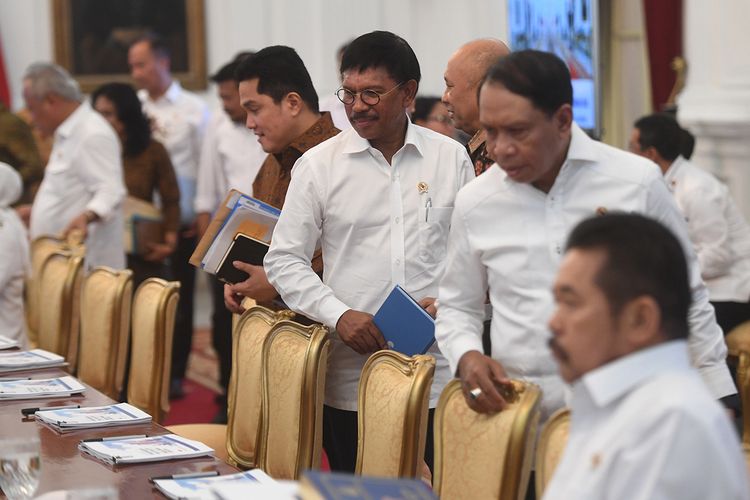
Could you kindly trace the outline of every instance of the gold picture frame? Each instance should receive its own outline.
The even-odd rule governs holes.
[[[205,17],[204,0],[149,0],[138,5],[118,0],[52,0],[55,51],[55,62],[66,68],[79,83],[83,92],[90,92],[102,84],[115,81],[131,82],[127,62],[127,47],[140,36],[150,31],[160,34],[172,49],[172,74],[186,89],[201,90],[207,88],[206,73]]]

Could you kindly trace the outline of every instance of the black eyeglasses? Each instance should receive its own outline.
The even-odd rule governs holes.
[[[388,91],[383,93],[379,93],[373,90],[367,89],[356,93],[344,88],[337,90],[336,95],[340,101],[346,105],[352,105],[355,101],[358,95],[363,103],[370,106],[375,106],[380,102],[381,98],[389,94],[404,84],[406,82],[402,82],[397,85]]]

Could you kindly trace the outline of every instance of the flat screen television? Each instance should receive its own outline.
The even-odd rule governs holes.
[[[571,74],[573,91],[573,112],[576,123],[595,137],[599,137],[600,125],[598,44],[598,21],[597,0],[507,0],[510,45],[512,50],[535,49],[554,53],[567,64]]]

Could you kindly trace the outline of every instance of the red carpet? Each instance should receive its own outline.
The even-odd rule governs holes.
[[[192,423],[211,423],[219,408],[214,399],[217,393],[189,379],[186,379],[183,385],[186,396],[184,398],[170,401],[170,411],[163,425],[167,426],[170,425]]]

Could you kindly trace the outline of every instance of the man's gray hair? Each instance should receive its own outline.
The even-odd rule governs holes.
[[[78,82],[64,69],[56,64],[43,62],[39,62],[33,64],[28,67],[23,77],[24,81],[29,81],[31,94],[37,99],[41,99],[51,93],[53,93],[69,101],[81,102],[83,98]]]

